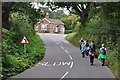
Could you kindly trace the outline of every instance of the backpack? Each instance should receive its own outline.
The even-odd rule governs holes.
[[[106,54],[106,52],[105,48],[102,48],[101,51],[102,54]]]

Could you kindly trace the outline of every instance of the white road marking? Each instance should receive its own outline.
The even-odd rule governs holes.
[[[72,62],[62,62],[62,64],[63,66],[68,65],[72,64],[70,63]]]
[[[43,66],[44,66],[45,61],[44,63],[37,63],[39,64]]]
[[[74,67],[73,66],[73,62],[72,60],[70,68]]]
[[[58,62],[54,62],[54,63],[50,65],[55,66],[59,66],[63,63],[62,62],[56,63]]]
[[[65,79],[65,77],[68,73],[67,71],[62,77],[60,80],[62,80],[64,77]]]
[[[69,51],[65,50],[66,53],[69,53],[67,52]]]
[[[55,67],[60,66],[70,66],[71,69],[73,66],[73,61],[71,62],[55,62],[51,63],[47,62],[39,63],[35,66],[40,66],[38,65],[48,67],[53,66],[57,66]]]
[[[60,46],[63,50],[65,48],[61,46]]]
[[[57,46],[58,45],[60,44],[56,42]]]
[[[48,62],[46,62],[44,66],[50,66],[52,65],[48,65]]]
[[[70,59],[72,60],[73,59],[71,55],[69,55]]]
[[[49,62],[45,62],[43,63],[38,63],[39,65],[46,66],[53,66],[47,63]],[[38,65],[37,64],[37,66],[38,66]]]
[[[56,64],[56,62],[54,62],[53,65],[54,67]]]

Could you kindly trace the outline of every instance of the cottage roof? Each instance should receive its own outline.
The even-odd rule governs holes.
[[[53,23],[58,25],[62,24],[63,25],[65,24],[61,21],[56,19],[48,19],[44,18],[43,20],[45,20],[49,22],[49,23]]]

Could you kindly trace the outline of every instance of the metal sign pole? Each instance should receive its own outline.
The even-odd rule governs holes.
[[[23,44],[24,48],[24,54],[26,54],[26,44],[28,44],[29,43],[26,37],[25,36],[21,39],[23,40],[19,43]]]
[[[24,44],[24,52],[26,55],[26,44]]]

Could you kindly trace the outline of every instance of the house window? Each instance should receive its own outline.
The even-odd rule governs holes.
[[[41,29],[42,30],[47,30],[47,25],[46,24],[42,24]]]

